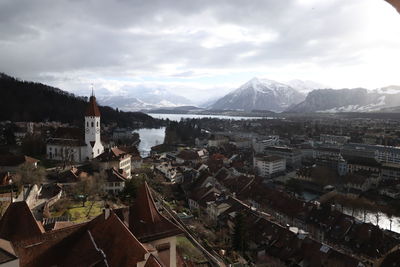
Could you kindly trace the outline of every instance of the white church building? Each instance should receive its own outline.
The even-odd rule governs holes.
[[[76,128],[58,128],[56,131],[54,136],[48,140],[46,150],[48,159],[57,160],[68,162],[83,162],[95,158],[103,152],[104,148],[101,142],[100,111],[96,102],[96,97],[92,94],[89,100],[89,104],[86,110],[85,117],[85,125],[84,136],[82,129]]]

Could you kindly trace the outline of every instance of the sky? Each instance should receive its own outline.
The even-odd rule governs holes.
[[[356,87],[375,88],[395,84],[400,85],[400,16],[392,6],[381,0],[189,0],[34,0],[0,0],[0,71],[22,79],[43,82],[80,95],[89,95],[92,82],[98,94],[127,95],[132,88],[146,90],[157,88],[164,89],[198,102],[227,93],[254,77],[266,78],[283,82],[295,79],[310,80],[335,88],[352,88]]]

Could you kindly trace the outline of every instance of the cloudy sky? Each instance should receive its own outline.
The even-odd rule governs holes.
[[[192,0],[93,0],[89,1],[71,0],[0,0],[0,71],[24,79],[43,82],[82,95],[88,94],[91,82],[100,93],[121,94],[128,92],[130,88],[163,88],[198,101],[230,91],[255,76],[281,81],[295,79],[310,80],[337,88],[361,86],[371,88],[400,83],[400,15],[384,0]]]

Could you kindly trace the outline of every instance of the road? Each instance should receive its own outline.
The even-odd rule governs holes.
[[[216,252],[210,247],[205,243],[201,244],[198,240],[199,240],[194,232],[186,226],[176,214],[166,203],[159,195],[158,193],[153,190],[154,194],[156,197],[159,203],[163,206],[164,210],[169,216],[173,221],[176,224],[184,231],[186,236],[196,247],[202,251],[205,256],[210,262],[212,266],[226,266],[226,265],[217,252]]]

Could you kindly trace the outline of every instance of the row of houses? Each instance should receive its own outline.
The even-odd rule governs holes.
[[[208,168],[201,171],[194,179],[185,181],[182,186],[187,198],[189,207],[203,218],[215,225],[221,225],[220,219],[234,206],[232,199],[239,199],[246,206],[261,217],[277,223],[283,227],[290,226],[303,230],[307,237],[316,242],[327,246],[332,251],[336,250],[355,260],[352,266],[356,266],[360,262],[366,266],[373,266],[389,255],[393,249],[399,246],[400,240],[396,234],[381,229],[371,224],[364,223],[331,207],[302,201],[286,193],[275,188],[266,186],[262,183],[263,179],[255,176],[235,176],[230,169],[223,167],[216,172],[211,172]],[[262,241],[256,241],[257,246],[263,245]],[[260,254],[269,254],[265,251]]]

